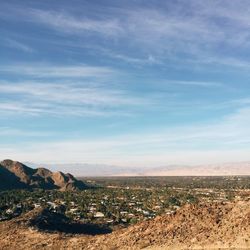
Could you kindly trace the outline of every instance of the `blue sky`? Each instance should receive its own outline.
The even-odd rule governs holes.
[[[49,163],[87,163],[110,164],[120,166],[159,166],[173,164],[200,164],[245,161],[250,161],[250,60],[250,6],[248,1],[214,1],[183,0],[153,1],[77,1],[36,1],[32,0],[16,1],[9,0],[0,2],[0,133],[1,139],[0,146],[1,158],[9,158],[25,161]]]

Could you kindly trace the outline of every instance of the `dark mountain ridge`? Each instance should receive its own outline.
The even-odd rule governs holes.
[[[69,174],[65,174],[61,172],[53,172],[45,168],[40,168],[34,169],[27,166],[17,161],[13,161],[8,159],[0,162],[0,189],[3,190],[24,188],[33,189],[31,188],[52,189],[58,189],[63,191],[72,190],[70,191],[77,190],[82,190],[88,188],[83,182],[76,179],[73,175]]]

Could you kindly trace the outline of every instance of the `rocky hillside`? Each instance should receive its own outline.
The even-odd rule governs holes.
[[[135,226],[123,233],[119,238],[119,244],[126,246],[126,244],[132,245],[135,249],[139,248],[166,249],[213,249],[224,248],[229,249],[235,247],[249,249],[250,245],[250,203],[242,202],[227,204],[213,203],[215,204],[188,205],[183,208],[173,215],[159,217],[152,221],[148,221]]]
[[[83,182],[78,180],[70,174],[65,174],[61,172],[52,172],[49,170],[44,168],[40,168],[34,169],[27,166],[19,162],[10,160],[5,160],[0,163],[0,190],[14,189],[19,188],[31,188],[54,189],[59,189],[64,191],[67,190],[77,190],[77,189],[81,190],[87,187]]]
[[[139,249],[157,250],[184,249],[250,249],[250,201],[245,202],[223,203],[217,203],[193,205],[186,205],[174,214],[161,216],[149,221],[143,222],[125,229],[120,230],[107,234],[93,236],[87,233],[78,234],[74,233],[50,232],[39,229],[39,225],[43,222],[43,216],[45,216],[45,222],[50,221],[47,214],[42,211],[34,210],[23,216],[9,221],[0,223],[0,244],[3,249],[98,249],[102,250]],[[39,221],[38,225],[36,225],[35,221]]]

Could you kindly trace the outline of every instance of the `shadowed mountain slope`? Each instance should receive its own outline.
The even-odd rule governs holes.
[[[80,190],[88,188],[83,182],[78,180],[70,174],[65,174],[61,172],[52,172],[49,170],[44,168],[40,168],[34,169],[27,166],[17,161],[7,160],[3,160],[5,161],[0,162],[0,189],[5,190],[9,189],[26,188],[31,188],[54,189],[59,189],[63,191],[72,190]]]

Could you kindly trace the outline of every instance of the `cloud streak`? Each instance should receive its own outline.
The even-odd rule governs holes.
[[[104,20],[106,19],[96,20],[85,18],[76,18],[68,13],[62,12],[50,11],[46,11],[35,9],[31,9],[30,13],[33,20],[49,26],[57,30],[69,33],[90,32],[100,33],[105,36],[112,36],[122,32],[122,29],[117,19],[112,19]]]
[[[17,41],[13,39],[7,38],[5,39],[3,44],[8,47],[15,49],[20,50],[24,52],[33,53],[34,51],[34,49],[27,45],[18,41]]]
[[[132,97],[125,90],[107,89],[103,86],[93,86],[90,84],[83,82],[76,84],[59,82],[61,83],[33,82],[21,83],[3,82],[0,85],[0,97],[8,94],[9,98],[0,102],[0,112],[12,112],[41,115],[44,114],[68,115],[85,116],[128,115],[127,111],[122,109],[125,108],[144,105],[148,102],[142,98]]]
[[[36,64],[37,65],[25,65],[19,64],[21,65],[1,65],[0,71],[3,72],[13,73],[19,75],[23,75],[44,78],[86,78],[90,77],[95,78],[102,77],[102,78],[116,74],[115,73],[115,71],[107,67],[89,66],[84,65],[76,66],[64,66]]]

